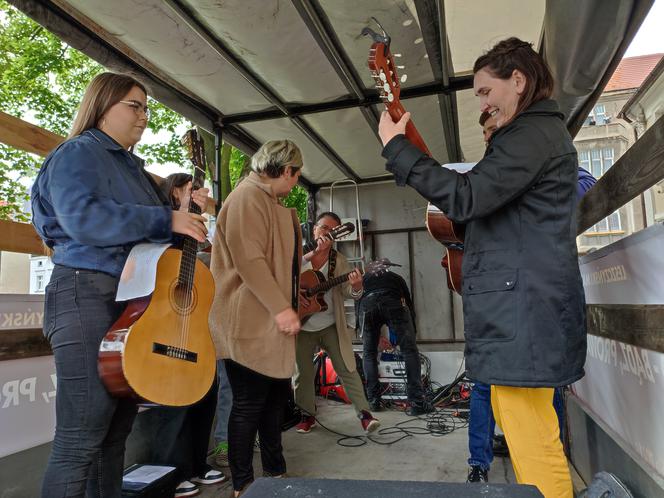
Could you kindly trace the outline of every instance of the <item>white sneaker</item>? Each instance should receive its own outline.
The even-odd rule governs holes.
[[[192,477],[190,480],[196,484],[209,485],[220,483],[226,481],[227,477],[221,471],[210,468],[210,469],[202,473],[197,476]]]
[[[189,481],[184,481],[179,483],[174,494],[174,498],[187,497],[196,495],[200,492],[199,487],[195,484]]]

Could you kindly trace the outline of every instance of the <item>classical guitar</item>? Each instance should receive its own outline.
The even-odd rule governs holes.
[[[210,271],[197,257],[197,241],[190,237],[185,237],[182,249],[168,248],[157,261],[155,289],[151,295],[130,301],[125,311],[107,333],[100,346],[98,369],[103,382],[110,394],[121,397],[133,397],[162,405],[185,406],[200,400],[209,390],[215,374],[216,357],[208,326],[208,317],[214,293],[214,284]],[[193,179],[193,189],[202,187],[205,178],[206,164],[202,140],[195,130],[189,130],[183,139],[195,168]],[[201,214],[200,206],[190,201],[189,212]]]
[[[374,40],[369,51],[368,66],[387,110],[393,121],[398,121],[406,112],[399,99],[400,93],[400,83],[393,55],[390,51],[390,38],[381,27],[382,34],[378,34],[366,26],[362,31],[362,35],[369,36]],[[462,281],[461,266],[463,251],[463,243],[464,227],[449,220],[441,210],[429,203],[427,207],[426,220],[427,229],[431,235],[445,246],[446,252],[441,262],[442,266],[446,268],[447,282],[449,288],[460,294]],[[406,138],[424,153],[431,157],[431,154],[411,118],[406,126],[405,134]],[[379,26],[381,25],[374,19]]]
[[[322,272],[312,269],[303,271],[300,277],[300,292],[306,299],[306,301],[301,300],[298,312],[301,322],[304,323],[312,315],[316,313],[325,311],[329,308],[324,298],[325,292],[347,281],[352,271],[327,280],[325,276]],[[390,262],[388,258],[383,258],[371,262],[366,265],[365,270],[365,274],[379,274],[387,270],[389,266],[401,266]]]
[[[335,241],[353,233],[355,229],[355,225],[350,222],[346,222],[334,228],[322,236],[322,238],[327,239],[331,241]],[[309,243],[304,245],[303,249],[303,253],[305,254],[316,249],[317,245],[316,239]]]

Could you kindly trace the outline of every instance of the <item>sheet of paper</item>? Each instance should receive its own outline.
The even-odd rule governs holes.
[[[164,252],[172,244],[146,244],[138,244],[133,247],[126,262],[121,275],[116,297],[116,301],[124,301],[141,297],[151,294],[155,288],[157,263]]]
[[[167,466],[142,465],[134,470],[123,476],[123,481],[131,483],[142,483],[147,484],[153,482],[172,471],[175,467]]]
[[[452,163],[442,164],[441,166],[448,169],[461,173],[465,173],[471,170],[477,163],[473,162],[474,163]]]

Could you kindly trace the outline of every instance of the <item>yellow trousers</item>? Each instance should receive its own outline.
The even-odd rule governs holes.
[[[553,388],[530,388],[499,386],[492,385],[491,390],[491,402],[496,423],[501,427],[507,442],[511,459],[518,483],[535,485],[546,498],[573,498],[573,489],[568,465],[559,436],[560,432],[557,416],[553,406]]]

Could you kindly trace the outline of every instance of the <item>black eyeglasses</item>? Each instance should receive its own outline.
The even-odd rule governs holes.
[[[145,105],[138,101],[132,100],[122,100],[118,102],[133,108],[134,111],[139,117],[142,112],[146,117],[146,119],[150,120],[150,114],[151,114],[150,110],[147,105]]]

